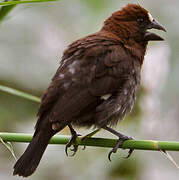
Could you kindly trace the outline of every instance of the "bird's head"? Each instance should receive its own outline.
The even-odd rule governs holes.
[[[135,4],[129,4],[126,6],[118,11],[113,13],[112,16],[107,19],[104,23],[103,30],[109,31],[113,33],[119,37],[123,39],[123,38],[128,40],[133,39],[136,41],[149,41],[153,40],[154,41],[158,41],[163,40],[163,38],[156,34],[148,31],[150,29],[156,29],[164,31],[166,31],[162,25],[154,19],[150,13],[145,9],[139,5]]]

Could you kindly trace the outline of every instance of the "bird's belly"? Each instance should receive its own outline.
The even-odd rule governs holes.
[[[123,120],[126,114],[130,112],[131,112],[136,101],[136,97],[137,95],[138,89],[140,82],[140,78],[134,79],[129,80],[122,89],[118,97],[117,96],[117,101],[114,114],[113,115],[110,122],[108,123],[111,125],[116,125],[119,121]]]
[[[109,94],[111,95],[107,97],[109,98],[96,98],[96,100],[87,107],[82,111],[81,111],[72,123],[74,125],[80,127],[86,127],[95,126],[100,127],[110,125],[114,126],[115,125],[121,120],[125,117],[125,115],[131,111],[135,103],[138,89],[140,81],[140,75],[138,76],[137,77],[135,73],[135,76],[130,77],[128,81],[121,87],[119,92],[115,95]]]
[[[138,85],[136,83],[135,85],[125,89],[122,91],[122,95],[120,97],[121,101],[120,99],[121,102],[118,107],[117,112],[121,115],[122,119],[127,113],[131,111],[135,103],[138,89]]]

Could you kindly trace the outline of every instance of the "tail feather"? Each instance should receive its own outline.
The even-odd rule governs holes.
[[[25,177],[30,176],[36,169],[39,163],[46,148],[50,140],[53,135],[54,134],[48,133],[48,135],[46,131],[46,133],[44,133],[40,131],[41,132],[37,132],[28,146],[26,150],[16,163],[14,166],[14,170],[13,175],[17,175]]]

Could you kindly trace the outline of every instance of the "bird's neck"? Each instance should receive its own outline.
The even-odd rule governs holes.
[[[124,47],[134,56],[139,60],[141,65],[143,64],[144,57],[146,52],[147,42],[145,41],[140,41],[137,37],[136,39],[134,38],[130,38],[123,36],[118,32],[119,33],[116,33],[110,29],[110,30],[102,28],[100,32],[99,30],[99,34],[102,36],[104,36],[108,38],[116,40],[123,44]]]

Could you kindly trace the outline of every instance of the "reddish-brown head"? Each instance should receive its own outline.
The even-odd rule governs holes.
[[[142,41],[159,40],[163,40],[163,38],[153,33],[147,31],[148,29],[152,29],[152,28],[161,30],[165,31],[165,30],[151,15],[148,11],[139,5],[133,4],[129,4],[123,8],[119,11],[113,13],[111,17],[108,18],[104,23],[102,30],[110,31],[111,32],[119,37],[123,40],[128,40],[132,39],[139,42]]]

